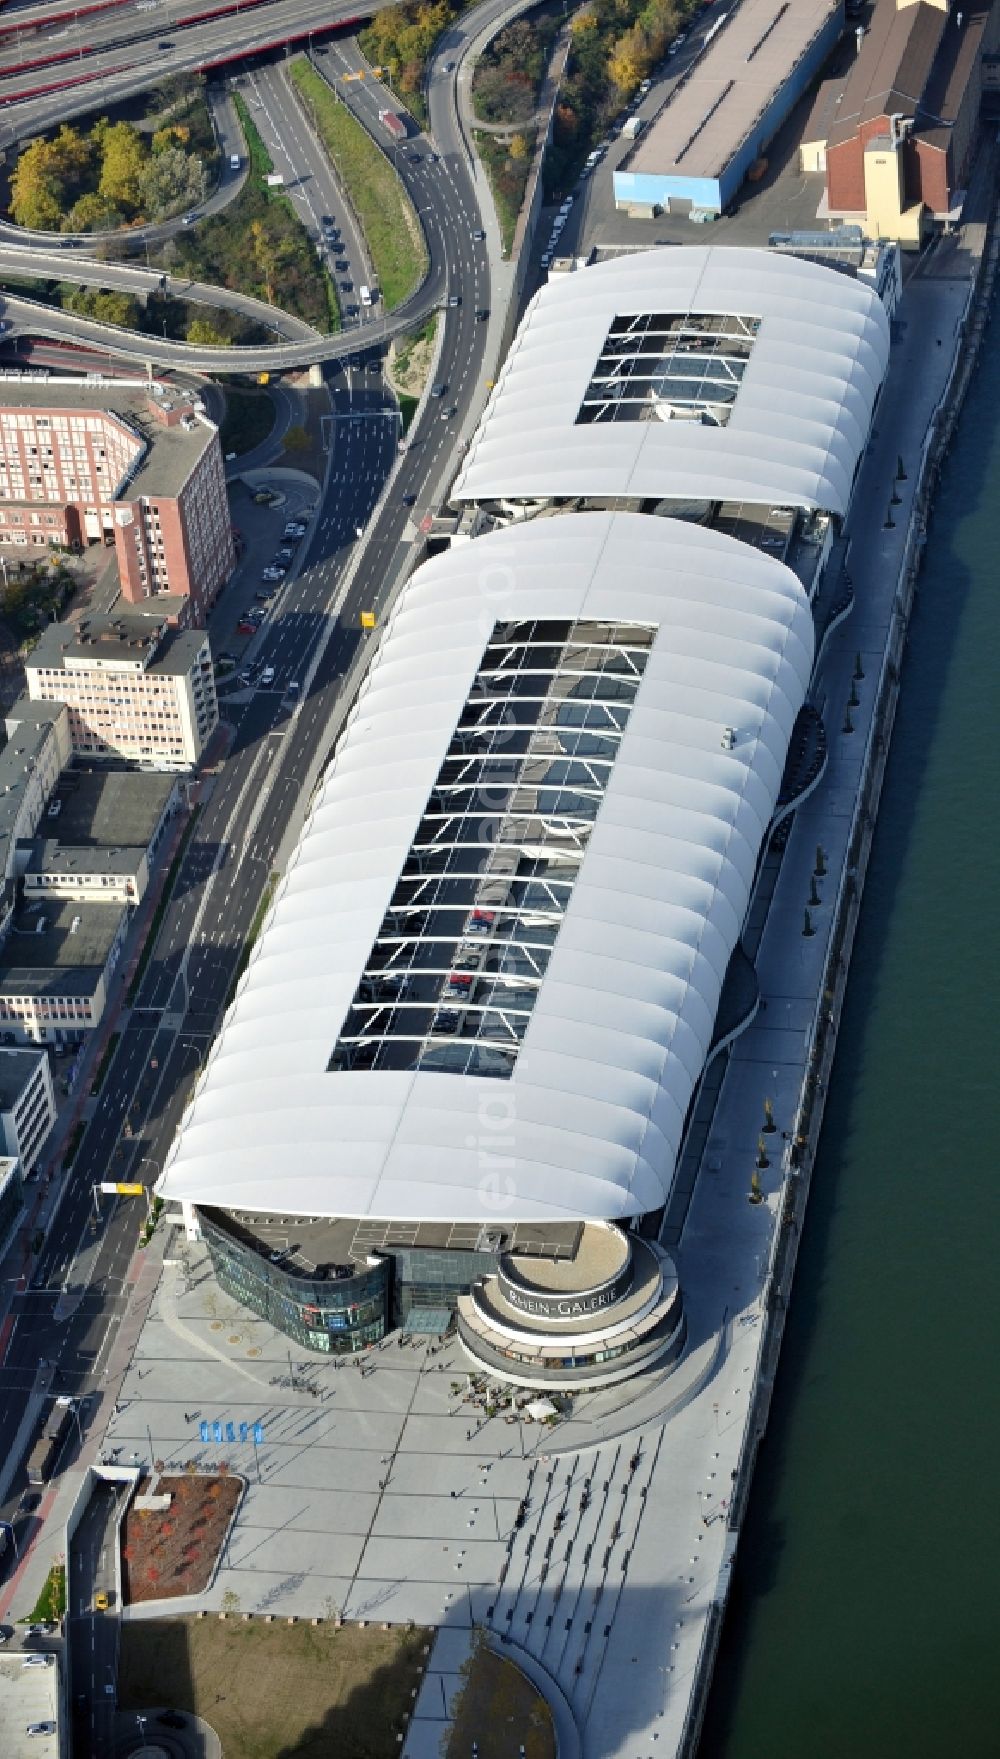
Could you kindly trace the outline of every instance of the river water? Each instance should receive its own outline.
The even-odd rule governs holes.
[[[1000,1035],[997,1023],[1000,982],[1000,725],[1000,333],[990,331],[940,486],[910,635],[903,686],[768,1433],[761,1448],[699,1759],[995,1759],[1000,1753],[997,1695],[1000,1586],[1000,1326],[997,1267],[1000,1238]]]

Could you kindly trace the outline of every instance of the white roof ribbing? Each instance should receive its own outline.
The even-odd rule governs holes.
[[[450,551],[419,568],[399,601],[158,1187],[163,1196],[214,1205],[387,1219],[520,1220],[621,1217],[655,1208],[669,1193],[686,1111],[710,1044],[722,983],[747,907],[759,848],[774,810],[791,730],[812,672],[813,625],[804,590],[788,568],[714,531],[639,515],[590,514],[517,526]],[[420,1071],[327,1071],[328,1062],[496,619],[579,618],[656,624],[658,632],[511,1078]],[[737,730],[735,750],[722,749],[723,727]]]
[[[828,267],[764,250],[686,247],[637,253],[553,279],[535,295],[518,330],[451,496],[455,502],[585,496],[672,497],[745,501],[846,513],[856,467],[869,437],[872,413],[889,357],[890,331],[885,309],[870,286]],[[576,426],[576,416],[613,318],[651,312],[756,315],[762,320],[727,426],[716,427],[684,421],[605,422]]]

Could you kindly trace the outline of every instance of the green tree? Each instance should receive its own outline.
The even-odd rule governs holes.
[[[186,332],[186,338],[188,342],[207,346],[230,346],[233,340],[217,328],[208,320],[196,317],[189,325]]]
[[[157,219],[197,205],[204,199],[207,183],[205,167],[196,155],[187,153],[177,146],[165,146],[159,153],[155,152],[145,165],[141,181],[141,206],[150,218]]]
[[[118,290],[80,288],[74,290],[65,302],[67,309],[106,323],[129,329],[138,329],[140,315],[138,303],[134,297]]]
[[[96,191],[91,191],[80,196],[66,214],[63,223],[63,230],[73,233],[112,229],[121,224],[123,216],[107,199]]]

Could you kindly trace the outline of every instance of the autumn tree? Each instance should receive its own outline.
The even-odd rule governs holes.
[[[511,140],[508,149],[510,158],[516,161],[522,161],[528,157],[530,149],[528,140],[522,133],[516,133]]]
[[[10,210],[17,224],[31,229],[48,230],[57,228],[62,218],[62,190],[50,143],[40,140],[31,144],[20,156],[11,178]]]
[[[608,65],[609,75],[622,96],[631,96],[646,75],[648,64],[647,56],[640,31],[634,27],[617,40]]]
[[[52,140],[41,139],[31,143],[20,156],[11,179],[10,210],[19,224],[34,229],[53,230],[60,226],[67,208],[71,205],[90,167],[92,151],[89,142],[70,126],[64,124]]]
[[[144,143],[136,128],[126,121],[110,125],[104,132],[101,144],[101,173],[98,188],[101,195],[128,212],[137,213],[141,207],[146,159]]]
[[[154,132],[151,138],[151,146],[153,154],[157,154],[170,147],[178,146],[183,147],[190,141],[191,131],[187,125],[175,123],[166,125]]]

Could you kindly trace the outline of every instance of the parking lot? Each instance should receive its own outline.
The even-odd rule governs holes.
[[[253,659],[258,630],[279,610],[284,587],[302,565],[307,548],[309,519],[319,500],[319,487],[302,472],[274,472],[256,471],[250,484],[240,479],[230,483],[229,495],[232,519],[241,544],[239,564],[208,618],[213,654],[220,671],[217,678],[222,708],[233,694],[259,683],[267,688],[266,667]],[[269,506],[254,500],[262,484],[270,484],[279,499]],[[298,520],[308,526],[302,539],[284,538],[286,526]],[[279,559],[286,575],[264,579],[265,572]]]

